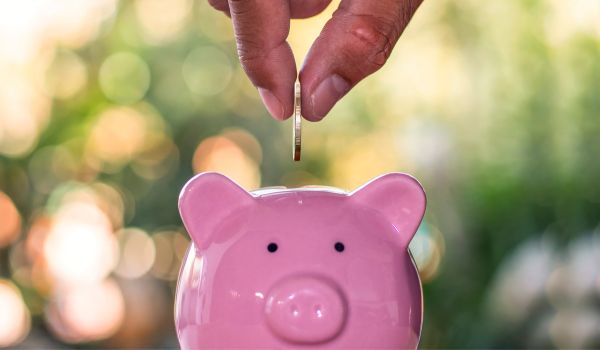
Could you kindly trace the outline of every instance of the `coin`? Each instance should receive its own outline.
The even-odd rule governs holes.
[[[302,119],[301,110],[301,86],[299,82],[295,82],[295,98],[294,103],[293,126],[293,161],[300,161],[301,153],[301,123]]]

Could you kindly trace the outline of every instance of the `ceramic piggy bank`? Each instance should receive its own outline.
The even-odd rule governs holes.
[[[192,241],[180,272],[176,296],[175,315],[178,338],[183,349],[244,348],[417,348],[422,322],[422,296],[420,280],[407,247],[423,218],[426,202],[423,189],[413,177],[398,173],[391,173],[375,179],[351,193],[329,188],[264,189],[248,193],[225,176],[215,173],[203,173],[190,180],[181,192],[179,206],[183,221]]]

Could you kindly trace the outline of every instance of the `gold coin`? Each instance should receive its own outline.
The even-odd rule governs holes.
[[[295,98],[294,103],[293,126],[293,161],[299,161],[301,156],[301,123],[302,119],[301,110],[301,86],[299,82],[295,82]]]

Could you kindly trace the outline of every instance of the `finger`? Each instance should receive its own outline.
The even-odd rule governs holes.
[[[320,13],[330,4],[332,0],[289,0],[290,12],[290,17],[295,19],[306,18],[314,16]],[[228,0],[208,0],[209,4],[214,8],[225,13],[226,15],[230,16]]]
[[[229,0],[229,6],[234,26],[239,56],[243,68],[252,82],[257,88],[265,105],[272,116],[277,119],[282,120],[290,116],[293,108],[293,88],[297,73],[294,58],[290,47],[286,40],[289,32],[290,22],[289,4],[288,0]]]
[[[381,0],[373,1],[351,0],[342,0],[340,6],[325,26],[322,32],[309,51],[300,74],[303,96],[308,96],[302,103],[303,116],[309,120],[317,121],[323,118],[341,97],[359,82],[382,67],[388,58],[396,42],[418,7],[423,0]]]
[[[208,2],[211,6],[217,10],[224,12],[227,16],[231,16],[230,15],[228,0],[208,0]]]
[[[291,17],[295,19],[308,18],[316,15],[320,13],[330,4],[332,0],[290,0],[290,9]]]

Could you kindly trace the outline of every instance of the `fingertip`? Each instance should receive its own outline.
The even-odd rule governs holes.
[[[289,89],[284,86],[279,86],[271,90],[267,88],[258,87],[257,89],[264,105],[269,113],[275,120],[282,121],[287,119],[293,114],[293,89]]]
[[[226,16],[231,17],[230,12],[229,5],[227,0],[208,0],[208,3],[215,9],[219,11],[224,13]]]
[[[304,118],[310,121],[318,121],[322,120],[342,97],[346,95],[351,88],[351,83],[347,80],[338,74],[332,73],[321,80],[313,84],[314,88],[308,87],[306,94],[307,98],[303,102],[303,114]]]
[[[286,119],[285,116],[285,110],[283,105],[279,99],[270,91],[267,89],[258,87],[258,91],[263,103],[272,117],[277,120],[282,120]]]
[[[311,96],[312,96],[317,85],[319,81],[317,80],[318,76],[313,73],[315,73],[314,69],[310,69],[311,67],[307,70],[306,65],[302,67],[299,76],[299,80],[301,84],[301,92],[302,96],[301,107],[302,117],[308,121],[313,122],[317,122],[323,119],[323,116],[319,116],[314,113],[314,110]]]
[[[302,117],[308,121],[313,122],[317,122],[321,121],[324,117],[325,116],[320,116],[315,114],[310,102],[306,103],[308,107],[302,109]]]

